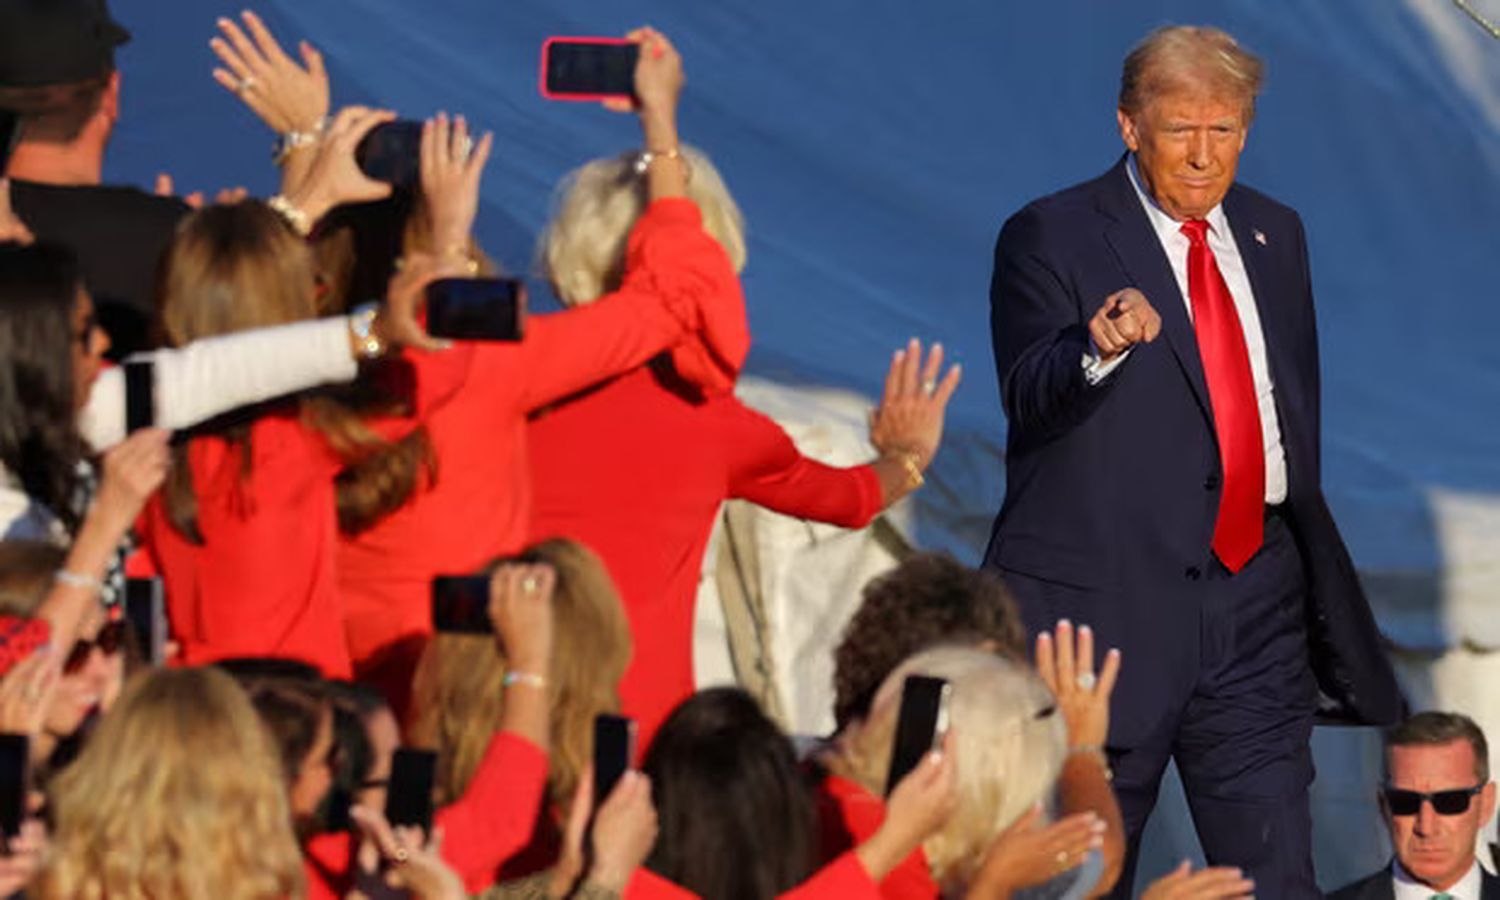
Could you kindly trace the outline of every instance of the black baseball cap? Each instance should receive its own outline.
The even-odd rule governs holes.
[[[0,0],[0,87],[38,87],[79,82],[100,76],[114,69],[114,49],[130,39],[130,33],[113,20],[103,0]]]

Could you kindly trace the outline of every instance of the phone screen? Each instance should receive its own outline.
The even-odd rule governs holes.
[[[634,92],[634,73],[639,53],[638,45],[613,39],[551,39],[544,46],[544,92],[547,96],[593,98],[612,96],[631,97]]]
[[[19,135],[19,129],[20,120],[18,115],[10,111],[0,110],[0,177],[4,176],[12,152]]]
[[[430,834],[433,812],[433,792],[437,757],[435,752],[401,747],[393,756],[387,795],[386,818],[392,826],[418,826]]]
[[[886,789],[887,796],[904,777],[918,766],[926,755],[940,742],[947,727],[947,705],[951,687],[945,679],[909,674],[904,682]]]
[[[515,278],[453,278],[434,281],[427,289],[427,332],[434,337],[468,340],[501,341],[518,341],[522,339],[525,305],[524,284]]]
[[[494,631],[488,613],[490,598],[490,576],[436,576],[432,582],[432,619],[435,632],[488,635]]]
[[[155,423],[155,402],[154,363],[149,360],[129,360],[124,363],[126,432],[132,433],[139,429],[152,427]]]
[[[634,757],[636,734],[636,723],[628,717],[600,713],[595,719],[594,728],[594,805],[596,809],[603,804],[618,782],[630,768]]]
[[[168,629],[164,603],[164,590],[161,578],[128,578],[126,582],[125,607],[125,617],[143,654],[150,665],[159,666],[164,663]]]
[[[422,122],[413,120],[399,120],[378,125],[363,138],[356,149],[356,161],[362,171],[371,179],[401,187],[410,187],[419,181]]]
[[[26,735],[14,734],[0,734],[0,833],[6,841],[19,835],[26,811],[26,799],[29,777],[29,739]]]

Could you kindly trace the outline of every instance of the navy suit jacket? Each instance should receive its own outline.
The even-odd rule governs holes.
[[[1394,900],[1394,882],[1390,867],[1388,866],[1373,874],[1329,894],[1329,900]],[[1481,900],[1500,900],[1500,880],[1481,869]]]
[[[1163,698],[1176,697],[1197,672],[1198,584],[1209,567],[1221,472],[1205,378],[1190,318],[1163,248],[1130,182],[1124,158],[1102,177],[1030,203],[1004,223],[997,242],[991,296],[992,335],[1002,400],[1009,421],[1006,494],[986,555],[986,565],[1028,576],[1022,611],[1033,633],[1064,615],[1093,626],[1103,646],[1121,647],[1125,664],[1116,698],[1111,743],[1130,747],[1166,720]],[[1321,491],[1318,347],[1305,238],[1296,212],[1237,183],[1222,202],[1252,285],[1265,339],[1288,470],[1286,516],[1300,550],[1308,586],[1309,656],[1321,689],[1320,712],[1325,720],[1384,725],[1399,720],[1404,706],[1361,587]],[[1140,345],[1099,385],[1088,384],[1081,363],[1088,346],[1087,323],[1108,295],[1128,286],[1142,290],[1162,318],[1162,333],[1154,343]]]

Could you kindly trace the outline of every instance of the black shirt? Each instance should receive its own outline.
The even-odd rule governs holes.
[[[101,185],[65,186],[13,180],[11,186],[12,207],[38,240],[66,245],[78,255],[82,277],[94,300],[100,324],[110,336],[112,346],[109,356],[117,360],[132,352],[152,347],[151,325],[155,317],[155,293],[158,262],[171,241],[178,223],[190,209],[177,198],[156,196],[131,187]]]

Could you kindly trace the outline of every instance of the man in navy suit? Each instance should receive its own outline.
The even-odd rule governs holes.
[[[1320,488],[1318,352],[1305,238],[1296,212],[1234,181],[1262,77],[1262,63],[1217,28],[1172,27],[1153,33],[1127,57],[1123,69],[1117,121],[1129,152],[1106,175],[1029,204],[1005,223],[997,242],[991,296],[994,351],[1008,421],[1007,492],[985,558],[1014,589],[1033,634],[1064,618],[1092,626],[1091,637],[1124,653],[1107,750],[1132,850],[1115,894],[1129,896],[1136,846],[1168,759],[1177,761],[1205,853],[1214,865],[1241,867],[1266,898],[1318,897],[1310,855],[1310,732],[1315,718],[1388,725],[1400,718],[1402,702],[1368,607]],[[1079,660],[1078,685],[1093,687],[1093,660]]]
[[[1333,900],[1500,900],[1500,880],[1484,871],[1476,858],[1476,838],[1494,815],[1497,788],[1490,780],[1487,743],[1481,729],[1469,718],[1457,713],[1425,712],[1415,715],[1387,733],[1385,744],[1386,782],[1379,800],[1397,857],[1390,865],[1331,894]]]

